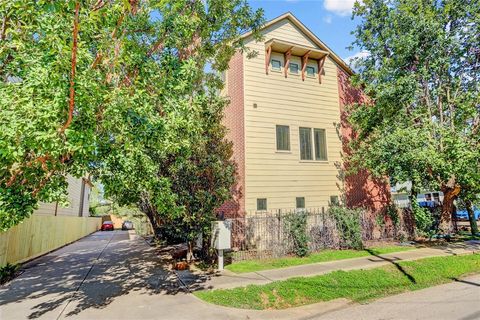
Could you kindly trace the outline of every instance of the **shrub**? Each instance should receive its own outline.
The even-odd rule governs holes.
[[[307,234],[307,212],[295,212],[285,216],[285,228],[289,236],[293,241],[293,251],[298,257],[303,257],[309,254],[309,248],[308,246],[309,238]]]
[[[0,268],[0,284],[6,283],[8,281],[14,278],[17,271],[19,267],[18,266],[13,264],[7,263],[5,266],[1,267]]]
[[[396,204],[390,204],[385,210],[386,215],[390,218],[395,229],[396,228],[397,229],[400,225],[400,218],[399,209],[394,205]]]
[[[340,247],[343,248],[362,249],[363,247],[361,225],[360,221],[361,217],[362,209],[350,209],[343,206],[334,206],[336,205],[330,207],[329,211],[336,223],[336,224],[340,239]]]
[[[417,234],[424,236],[431,236],[433,231],[432,232],[434,222],[434,218],[431,213],[427,208],[423,208],[419,206],[417,202],[412,202],[412,211],[414,215],[415,221],[416,230]]]

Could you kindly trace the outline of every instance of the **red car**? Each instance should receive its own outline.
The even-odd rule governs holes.
[[[105,221],[102,223],[101,230],[102,231],[114,231],[114,226],[112,221]]]

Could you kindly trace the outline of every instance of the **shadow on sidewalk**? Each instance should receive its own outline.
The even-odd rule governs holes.
[[[416,282],[415,278],[411,275],[399,264],[395,261],[401,260],[398,258],[394,258],[392,259],[384,257],[375,253],[374,252],[373,250],[369,249],[363,249],[366,251],[371,255],[376,257],[384,261],[390,262],[391,264],[395,266],[397,270],[401,272],[404,276],[406,276],[411,283],[416,284]]]
[[[158,255],[156,248],[148,247],[143,240],[129,241],[127,235],[126,240],[123,233],[119,232],[113,235],[109,245],[105,234],[94,234],[64,248],[26,264],[24,273],[7,285],[0,287],[0,306],[15,304],[22,308],[29,307],[31,313],[27,315],[28,319],[34,319],[54,310],[62,312],[62,316],[68,317],[79,313],[86,309],[93,308],[102,309],[120,296],[135,292],[144,295],[173,295],[184,292],[175,274],[169,270],[167,262]],[[100,246],[98,242],[105,243]]]
[[[476,286],[480,287],[480,284],[478,283],[465,280],[460,279],[454,277],[450,278],[450,279],[456,282],[459,282],[467,284],[474,286]]]

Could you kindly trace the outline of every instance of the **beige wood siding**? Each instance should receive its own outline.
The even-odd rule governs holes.
[[[244,58],[245,116],[245,143],[246,179],[245,183],[246,211],[256,210],[256,198],[267,198],[268,209],[295,208],[295,197],[305,197],[306,208],[327,206],[331,196],[339,194],[337,165],[341,160],[341,142],[335,129],[340,120],[339,100],[337,78],[337,65],[328,57],[325,63],[325,74],[320,85],[317,77],[302,80],[300,75],[289,74],[286,79],[283,72],[270,71],[266,76],[265,69],[265,42],[273,38],[287,41],[306,46],[319,48],[286,19],[263,30],[265,38],[259,43],[247,39],[247,46],[259,52],[258,57],[251,59]],[[299,146],[299,127],[305,127],[326,129],[327,151],[328,161],[301,161]],[[276,125],[289,125],[290,129],[291,152],[276,152]],[[280,60],[283,66],[283,54],[272,52],[272,58]],[[291,62],[298,63],[301,69],[300,57],[292,57]],[[310,61],[309,65],[314,66],[317,72],[317,61]]]
[[[57,215],[79,216],[80,209],[81,195],[81,187],[83,182],[81,178],[79,179],[69,176],[67,177],[68,186],[67,190],[68,194],[67,197],[69,202],[68,206],[64,207],[59,204],[57,210]],[[39,208],[33,213],[40,214],[55,215],[55,203],[40,203]],[[84,207],[84,216],[88,216],[88,200]],[[88,193],[86,188],[85,197],[87,197]]]
[[[82,216],[88,217],[89,215],[89,204],[91,189],[89,185],[85,183],[85,189],[84,194],[83,205]]]

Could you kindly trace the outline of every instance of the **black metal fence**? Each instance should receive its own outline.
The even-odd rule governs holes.
[[[294,249],[293,239],[289,227],[289,215],[302,213],[306,215],[306,232],[309,238],[308,245],[310,251],[316,251],[328,248],[336,249],[341,247],[341,238],[337,229],[337,224],[333,216],[323,208],[308,208],[308,209],[265,211],[247,213],[245,217],[229,219],[232,224],[232,237],[233,259],[238,261],[251,259],[281,257],[292,253]],[[398,236],[401,225],[394,227],[390,224],[384,222],[378,223],[384,216],[376,215],[366,211],[362,211],[359,217],[363,241],[378,239],[390,239]]]

